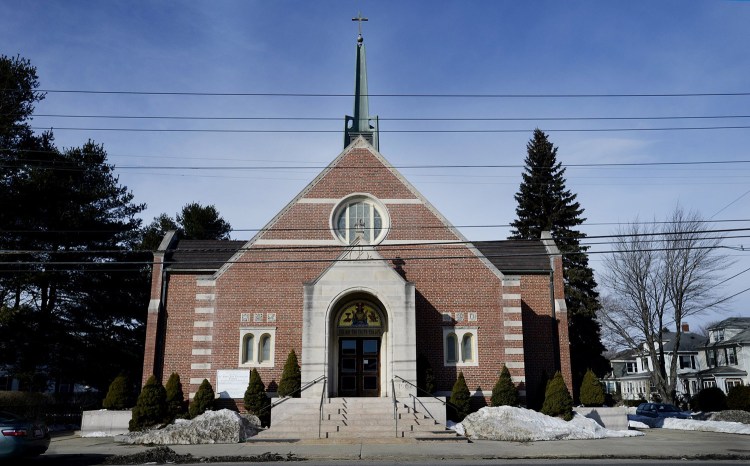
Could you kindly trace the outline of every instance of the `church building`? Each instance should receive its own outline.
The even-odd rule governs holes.
[[[252,369],[256,369],[273,397],[287,356],[293,349],[300,359],[304,398],[426,396],[417,390],[418,360],[428,362],[435,375],[435,396],[447,396],[461,371],[478,407],[487,403],[503,365],[508,367],[524,401],[530,404],[539,397],[544,378],[561,371],[570,389],[571,381],[567,313],[564,298],[561,254],[548,234],[534,241],[469,241],[380,153],[377,117],[369,115],[363,38],[360,33],[356,46],[355,103],[353,117],[345,116],[344,149],[253,238],[241,241],[186,240],[168,232],[154,258],[142,380],[154,374],[165,383],[172,371],[180,374],[185,391],[192,397],[205,378],[220,397],[242,409],[242,398]]]

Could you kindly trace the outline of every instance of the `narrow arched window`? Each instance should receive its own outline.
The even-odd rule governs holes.
[[[452,333],[447,336],[446,341],[446,362],[453,363],[457,362],[457,338],[455,334]]]
[[[268,333],[261,336],[259,346],[259,362],[262,363],[270,361],[271,357],[271,337]]]
[[[463,336],[462,341],[462,362],[469,362],[474,360],[473,351],[473,334],[468,333]]]
[[[244,336],[243,353],[243,360],[242,358],[243,363],[249,363],[253,362],[254,350],[254,338],[253,334],[248,334]]]

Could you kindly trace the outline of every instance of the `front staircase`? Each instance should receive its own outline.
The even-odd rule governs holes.
[[[416,409],[416,402],[410,406],[398,401],[395,419],[393,401],[389,398],[330,398],[323,401],[321,421],[321,405],[319,401],[307,399],[290,399],[275,408],[272,414],[272,427],[253,437],[253,441],[289,440],[294,439],[364,440],[387,441],[387,439],[410,439],[426,441],[450,440],[455,441],[468,441],[465,437],[458,436],[454,431],[448,430],[423,410]]]

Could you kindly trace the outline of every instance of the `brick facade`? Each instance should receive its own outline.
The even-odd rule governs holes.
[[[506,273],[496,265],[503,257],[490,260],[469,243],[378,153],[361,139],[353,143],[254,238],[227,253],[222,261],[199,263],[212,252],[191,242],[177,241],[174,254],[167,253],[163,275],[160,255],[155,255],[151,304],[149,309],[143,380],[156,373],[165,383],[171,372],[179,372],[186,392],[194,393],[204,377],[216,387],[216,370],[249,369],[241,360],[241,328],[273,330],[273,365],[262,365],[257,369],[270,392],[278,384],[287,355],[293,348],[299,356],[302,351],[304,284],[314,281],[348,248],[331,232],[331,217],[340,201],[355,193],[370,196],[385,206],[391,226],[383,242],[374,246],[378,254],[407,281],[415,286],[416,354],[426,355],[436,375],[438,391],[450,391],[459,370],[463,372],[470,390],[487,402],[502,365],[506,364],[519,388],[530,398],[535,396],[543,373],[550,375],[561,369],[569,385],[571,380],[567,333],[567,314],[554,301],[564,299],[560,256],[546,255],[547,269]],[[472,333],[477,349],[470,364],[446,364],[445,332]],[[220,249],[228,242],[215,242],[213,247]]]

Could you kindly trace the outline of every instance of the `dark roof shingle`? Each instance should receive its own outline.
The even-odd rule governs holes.
[[[550,259],[544,244],[539,240],[505,240],[501,241],[481,241],[472,243],[497,269],[504,273],[531,272],[542,273],[548,273],[551,269]]]
[[[230,258],[246,244],[246,241],[223,240],[186,240],[182,239],[177,242],[174,248],[169,251],[166,257],[168,263],[168,267],[173,270],[217,270],[223,266]]]

